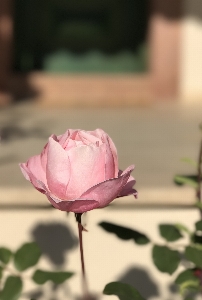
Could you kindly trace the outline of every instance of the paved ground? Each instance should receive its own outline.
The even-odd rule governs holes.
[[[177,173],[185,173],[194,172],[194,168],[180,161],[181,157],[188,157],[196,159],[198,155],[198,148],[201,134],[197,127],[202,120],[202,106],[194,106],[185,107],[181,105],[167,104],[155,105],[148,107],[141,108],[101,109],[72,109],[50,110],[39,107],[30,102],[26,102],[0,110],[0,121],[1,135],[2,139],[0,149],[0,187],[1,203],[14,202],[18,203],[24,201],[29,203],[29,199],[21,200],[26,194],[31,198],[32,190],[29,183],[22,176],[17,163],[26,161],[31,156],[40,152],[51,133],[59,134],[64,133],[67,128],[79,128],[88,130],[92,130],[96,128],[102,128],[113,138],[118,150],[120,168],[125,168],[131,164],[135,164],[136,168],[133,174],[137,181],[137,187],[140,193],[140,200],[145,201],[149,203],[153,201],[168,203],[172,201],[178,202],[179,193],[183,190],[173,185],[173,175]],[[187,193],[193,193],[190,189],[186,189]],[[33,197],[37,197],[34,192]]]

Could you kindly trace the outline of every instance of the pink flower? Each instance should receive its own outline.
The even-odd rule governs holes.
[[[116,198],[132,194],[137,197],[137,191],[132,188],[135,183],[134,179],[130,174],[134,168],[133,164],[123,172],[118,169],[118,163],[116,147],[111,139],[103,130],[99,129],[93,131],[75,130],[69,129],[62,135],[57,136],[53,135],[50,137],[41,154],[32,157],[25,163],[20,164],[22,172],[26,179],[30,181],[37,190],[46,195],[48,199],[55,208],[64,211],[69,211],[77,213],[82,213],[97,208],[105,207]]]

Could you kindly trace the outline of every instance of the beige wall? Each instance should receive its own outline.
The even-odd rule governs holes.
[[[180,295],[172,294],[169,287],[182,267],[171,276],[159,272],[153,265],[151,261],[151,245],[141,246],[135,245],[133,241],[121,241],[112,234],[105,233],[97,224],[102,221],[107,221],[133,228],[147,234],[156,242],[160,244],[164,243],[158,233],[158,223],[165,223],[180,222],[191,228],[198,217],[198,212],[194,209],[168,209],[164,210],[156,208],[151,210],[133,208],[115,209],[109,207],[104,209],[89,212],[87,216],[87,223],[86,227],[89,231],[84,233],[84,247],[89,285],[91,292],[102,297],[98,300],[117,300],[116,296],[101,296],[103,288],[108,282],[128,279],[128,282],[132,283],[138,288],[146,291],[147,300],[165,300],[167,299],[178,300],[182,299]],[[0,212],[1,227],[7,230],[1,230],[0,235],[1,245],[10,246],[14,251],[21,243],[29,241],[33,238],[33,232],[36,232],[38,226],[49,228],[60,225],[62,229],[60,238],[56,237],[56,231],[53,229],[53,239],[50,248],[58,249],[58,257],[61,257],[61,238],[63,238],[65,229],[72,233],[67,235],[67,244],[71,243],[72,238],[77,241],[73,245],[62,249],[65,260],[65,269],[76,273],[74,277],[68,281],[57,290],[51,292],[52,297],[54,296],[59,300],[73,300],[81,294],[80,277],[80,264],[77,237],[77,226],[72,213],[67,217],[66,213],[53,209],[29,210],[5,210]],[[48,258],[40,260],[38,268],[53,270],[54,266]],[[47,282],[44,286],[46,294],[39,299],[43,300],[50,299],[50,286]],[[28,291],[37,289],[35,285],[28,281],[24,289]],[[180,241],[181,245],[187,242],[184,240]],[[25,300],[30,298],[23,297],[19,300]],[[25,276],[29,279],[29,271]],[[49,242],[50,240],[50,228],[49,230]]]
[[[185,0],[185,15],[182,26],[181,52],[181,66],[180,71],[181,75],[180,90],[180,96],[183,103],[192,103],[196,101],[198,102],[202,101],[202,0]]]

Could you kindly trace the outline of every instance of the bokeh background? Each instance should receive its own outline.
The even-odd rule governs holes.
[[[30,156],[40,153],[48,138],[52,133],[59,134],[64,133],[67,128],[79,128],[87,130],[102,128],[111,136],[117,146],[120,168],[124,169],[134,163],[136,167],[133,176],[137,179],[136,187],[139,193],[138,201],[128,197],[116,200],[107,208],[90,212],[83,217],[89,232],[84,235],[84,244],[90,290],[100,299],[117,299],[100,295],[106,283],[117,280],[135,285],[148,300],[175,300],[180,299],[172,283],[176,276],[161,275],[151,263],[151,246],[137,247],[131,241],[123,242],[101,230],[97,224],[102,221],[112,222],[139,230],[150,235],[153,240],[163,243],[159,236],[157,227],[159,223],[182,222],[191,227],[198,218],[198,213],[194,207],[195,193],[191,188],[181,188],[174,185],[172,177],[176,174],[188,174],[197,172],[194,168],[180,161],[181,157],[189,157],[197,160],[201,135],[198,126],[202,119],[202,0],[88,0],[84,1],[60,0],[0,0],[0,132],[1,136],[0,153],[0,246],[7,246],[14,250],[18,248],[21,243],[33,240],[37,241],[44,253],[44,258],[40,264],[41,269],[64,269],[77,272],[75,276],[60,288],[47,284],[42,288],[38,288],[31,283],[27,284],[22,299],[36,298],[46,300],[79,299],[81,292],[77,229],[73,214],[67,215],[52,208],[44,196],[33,189],[23,177],[17,163],[26,161]]]

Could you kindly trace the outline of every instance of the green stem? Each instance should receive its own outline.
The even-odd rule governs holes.
[[[202,172],[201,168],[202,166],[202,140],[201,140],[199,153],[198,164],[197,176],[198,178],[198,186],[196,190],[196,194],[197,200],[200,204],[202,202],[201,195],[201,188]],[[202,209],[200,208],[199,207],[200,212],[201,220],[202,218]]]
[[[82,213],[75,213],[76,220],[78,223],[79,242],[80,250],[81,268],[82,270],[82,277],[83,295],[83,300],[88,300],[90,299],[88,291],[88,287],[87,283],[85,267],[84,257],[83,246],[83,239],[82,237],[83,227],[81,223],[81,219]]]

